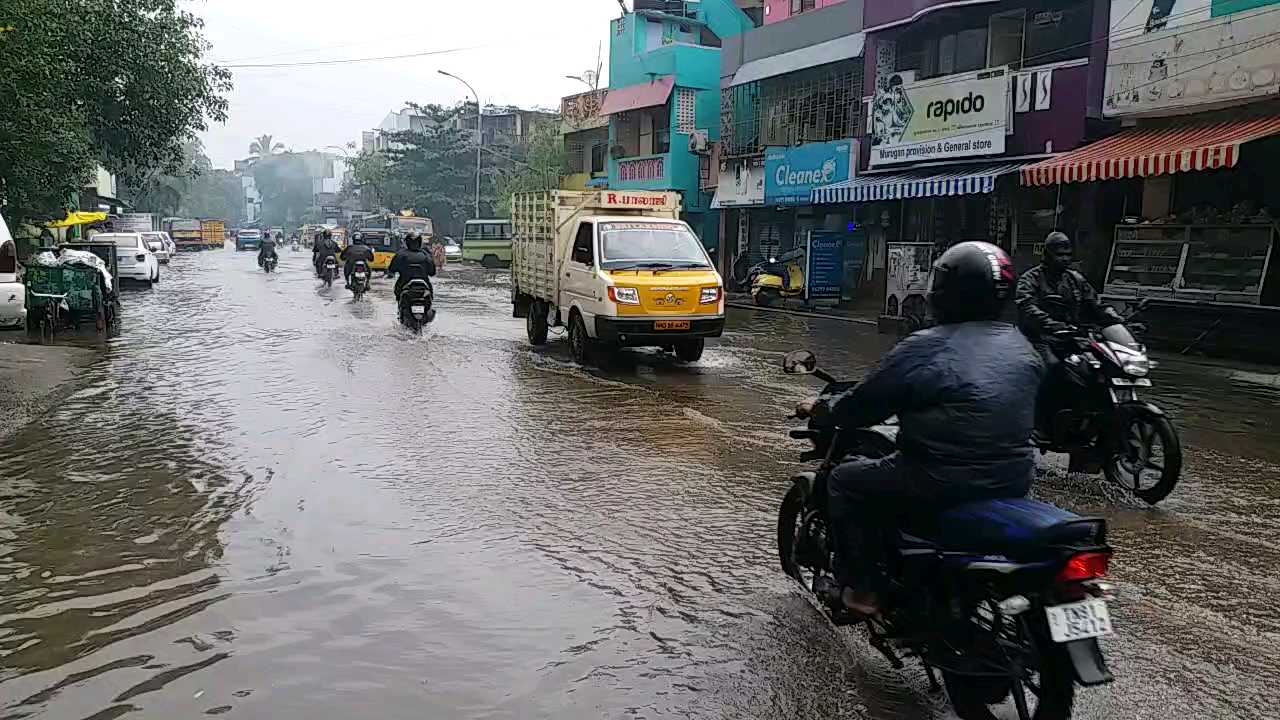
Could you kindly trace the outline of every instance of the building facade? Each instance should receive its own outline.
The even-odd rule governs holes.
[[[852,0],[761,27],[726,41],[721,54],[721,129],[717,155],[714,205],[722,211],[723,273],[741,280],[749,267],[763,260],[802,254],[815,234],[840,245],[840,289],[838,300],[855,301],[868,292],[864,274],[877,271],[875,255],[868,260],[865,242],[858,236],[851,208],[814,203],[810,194],[817,187],[846,181],[857,175],[863,108],[863,6],[861,0]]]
[[[561,183],[562,189],[579,190],[604,185],[608,182],[609,135],[609,117],[601,114],[601,109],[607,96],[608,90],[594,90],[562,98],[560,112],[561,128],[566,164],[566,174]]]
[[[1112,0],[1105,9],[1108,24],[1106,61],[1091,69],[1104,76],[1102,115],[1121,129],[1114,135],[1022,170],[1022,184],[1047,194],[1099,197],[1105,209],[1093,252],[1092,275],[1107,299],[1121,305],[1143,297],[1150,301],[1153,336],[1181,349],[1198,348],[1273,360],[1280,357],[1271,340],[1280,328],[1280,272],[1275,261],[1280,193],[1270,181],[1280,163],[1280,47],[1274,41],[1280,30],[1280,4],[1273,0],[1180,0],[1176,3],[1147,0]]]
[[[720,48],[723,41],[753,28],[752,20],[731,0],[704,0],[700,2],[663,2],[660,9],[649,9],[653,3],[637,3],[636,9],[611,22],[608,93],[600,112],[609,118],[608,187],[623,189],[670,190],[680,191],[687,220],[709,247],[717,247],[719,213],[711,212],[711,194],[704,190],[704,179],[710,172],[710,152],[720,130],[719,104]]]

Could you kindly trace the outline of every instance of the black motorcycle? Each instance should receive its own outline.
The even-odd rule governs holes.
[[[269,274],[274,272],[278,263],[278,258],[274,255],[270,255],[265,257],[264,257],[260,263],[264,272]]]
[[[349,280],[349,284],[355,301],[360,301],[369,288],[370,282],[370,275],[367,263],[360,259],[353,264],[351,276]]]
[[[336,258],[332,256],[327,256],[324,260],[322,267],[321,277],[326,288],[331,287],[338,273],[338,266]]]
[[[1055,398],[1056,409],[1046,414],[1045,427],[1039,428],[1034,441],[1041,450],[1069,453],[1071,472],[1098,473],[1152,505],[1169,496],[1179,479],[1182,465],[1180,439],[1172,422],[1158,406],[1138,399],[1139,389],[1153,386],[1148,376],[1153,365],[1144,347],[1125,324],[1117,323],[1101,327],[1077,326],[1055,334],[1046,339],[1058,362],[1045,380],[1058,386],[1042,392],[1042,398]],[[1054,295],[1046,302],[1051,308],[1056,304]],[[1130,315],[1126,322],[1145,306],[1139,303],[1137,312]]]
[[[416,334],[420,334],[425,324],[429,323],[434,319],[435,313],[433,306],[433,292],[429,283],[422,279],[412,279],[402,288],[398,305],[399,317],[400,322]]]
[[[834,466],[852,456],[882,457],[895,451],[896,426],[847,429],[810,420],[808,429],[791,431],[791,438],[810,440],[815,447],[801,459],[822,461],[819,469],[794,476],[779,510],[777,539],[782,569],[818,599],[835,625],[865,623],[870,642],[896,668],[903,668],[902,656],[919,658],[933,690],[940,690],[939,671],[956,714],[964,720],[991,720],[991,706],[1012,705],[1019,720],[1060,720],[1070,717],[1076,685],[1097,686],[1112,680],[1096,638],[1113,633],[1106,600],[1112,597],[1112,586],[1103,581],[1112,552],[1105,539],[1105,520],[1081,517],[1044,502],[1028,499],[1001,499],[967,503],[931,516],[899,518],[898,529],[886,535],[883,572],[888,580],[881,617],[870,619],[850,614],[844,607],[833,571],[837,562],[827,510],[827,481]],[[855,385],[838,381],[818,368],[814,354],[803,350],[790,353],[782,361],[785,373],[812,374],[827,383],[822,395],[831,396]]]

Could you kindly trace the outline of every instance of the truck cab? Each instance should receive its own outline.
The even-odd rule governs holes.
[[[516,316],[527,317],[530,342],[545,343],[547,326],[567,326],[573,358],[584,363],[592,352],[608,348],[649,346],[670,349],[684,362],[699,360],[707,338],[720,337],[725,324],[723,282],[700,240],[688,225],[679,219],[678,194],[625,191],[586,193],[556,192],[551,200],[513,198],[513,298]]]

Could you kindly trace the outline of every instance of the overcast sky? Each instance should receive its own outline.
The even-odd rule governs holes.
[[[266,132],[295,151],[359,141],[361,131],[377,126],[388,112],[401,109],[406,101],[450,104],[471,96],[461,83],[438,74],[437,69],[452,72],[472,83],[484,103],[558,108],[560,97],[587,89],[580,83],[564,78],[594,67],[600,43],[607,77],[609,20],[621,14],[616,0],[345,0],[185,0],[186,7],[206,20],[205,35],[212,45],[207,58],[224,65],[251,63],[281,63],[372,57],[461,48],[476,48],[437,56],[327,66],[235,69],[228,123],[213,126],[202,138],[215,167],[230,167],[235,159],[246,157],[251,139]]]

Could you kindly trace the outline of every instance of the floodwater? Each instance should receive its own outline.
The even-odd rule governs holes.
[[[124,332],[99,351],[65,403],[0,442],[0,718],[306,718],[947,718],[948,712],[914,665],[895,673],[855,631],[834,631],[776,567],[773,516],[800,448],[786,439],[783,415],[818,384],[775,370],[784,350],[812,346],[836,374],[858,374],[888,345],[872,328],[736,310],[728,334],[691,368],[650,352],[629,352],[602,372],[574,366],[562,341],[535,351],[511,315],[505,274],[448,268],[437,283],[439,318],[419,339],[397,328],[388,281],[357,305],[343,289],[321,290],[308,271],[309,254],[288,252],[274,277],[255,271],[253,255],[224,251],[177,257],[158,287],[127,294]],[[1185,481],[1159,509],[1149,509],[1090,478],[1068,477],[1051,463],[1037,493],[1070,507],[1110,518],[1122,598],[1112,607],[1119,634],[1105,644],[1119,681],[1079,694],[1076,718],[1262,718],[1280,703],[1280,484],[1276,376],[1266,369],[1228,369],[1167,358],[1151,397],[1173,413],[1189,449]]]

